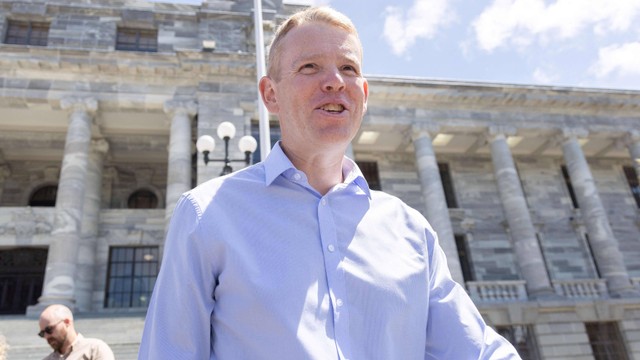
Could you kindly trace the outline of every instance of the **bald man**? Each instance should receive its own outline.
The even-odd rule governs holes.
[[[40,332],[37,334],[46,340],[54,351],[42,360],[54,359],[79,360],[114,360],[114,354],[108,345],[103,341],[99,339],[89,338],[85,338],[77,332],[74,326],[73,314],[69,308],[63,305],[56,304],[48,306],[41,314],[39,321]]]

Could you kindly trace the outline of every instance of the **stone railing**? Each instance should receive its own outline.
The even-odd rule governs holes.
[[[608,293],[605,279],[580,279],[578,280],[554,280],[553,284],[556,294],[572,299],[595,299],[608,297]]]
[[[514,280],[512,281],[482,281],[468,282],[466,283],[469,294],[474,301],[487,302],[521,301],[527,301],[527,295],[524,280]]]

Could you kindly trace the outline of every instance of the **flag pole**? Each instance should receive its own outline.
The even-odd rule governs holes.
[[[266,74],[264,46],[263,26],[262,15],[262,0],[254,0],[254,24],[255,32],[256,54],[256,72],[258,84],[262,77]],[[269,114],[262,100],[258,88],[258,106],[260,138],[260,148],[261,160],[264,160],[268,154],[271,148],[270,130],[269,123]]]

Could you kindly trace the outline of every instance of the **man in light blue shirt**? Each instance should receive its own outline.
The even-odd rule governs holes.
[[[391,360],[434,359],[519,359],[514,347],[487,326],[463,288],[452,280],[436,235],[422,215],[393,196],[370,190],[359,168],[343,154],[357,132],[367,107],[368,85],[361,72],[362,48],[355,28],[347,17],[329,8],[313,8],[294,15],[279,28],[270,50],[268,75],[260,81],[260,91],[268,110],[279,117],[282,139],[263,162],[230,175],[214,179],[184,194],[176,206],[167,236],[163,261],[146,319],[139,359],[204,359],[237,360],[248,359]]]

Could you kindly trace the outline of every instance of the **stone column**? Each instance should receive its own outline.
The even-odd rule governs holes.
[[[77,262],[85,188],[85,184],[91,135],[92,116],[97,109],[97,101],[93,98],[68,97],[60,100],[61,108],[71,111],[60,175],[55,210],[55,217],[48,254],[43,290],[37,305],[30,307],[27,312],[30,315],[37,315],[46,306],[53,303],[61,303],[75,309],[75,295]]]
[[[170,100],[165,103],[164,110],[170,117],[170,141],[169,145],[166,198],[165,224],[168,225],[170,219],[176,204],[181,194],[191,189],[191,176],[192,138],[191,121],[193,117],[197,112],[197,106],[195,102],[190,100],[181,101],[177,100]]]
[[[517,170],[507,141],[506,136],[515,134],[515,128],[490,127],[489,133],[493,165],[500,197],[514,247],[516,257],[530,297],[536,298],[554,296],[555,292],[552,287],[536,234]]]
[[[458,254],[447,204],[437,161],[432,144],[432,134],[437,133],[438,129],[437,125],[419,124],[412,124],[412,136],[421,188],[425,203],[426,211],[426,217],[437,233],[442,248],[447,256],[448,265],[453,279],[464,286],[464,280]]]
[[[627,145],[630,156],[631,156],[632,163],[640,182],[640,131],[635,130],[626,135],[625,142]]]
[[[88,311],[92,310],[92,305],[94,286],[97,239],[102,197],[102,185],[104,158],[108,151],[109,145],[107,141],[103,139],[99,139],[91,141],[91,148],[87,170],[80,243],[79,245],[76,295],[77,307],[80,311]]]
[[[634,288],[631,283],[630,279],[624,264],[623,258],[612,230],[605,210],[601,200],[588,164],[577,138],[587,136],[588,131],[580,129],[563,129],[563,154],[574,190],[589,237],[589,241],[600,273],[607,281],[610,294],[614,297],[622,297],[633,293]]]

